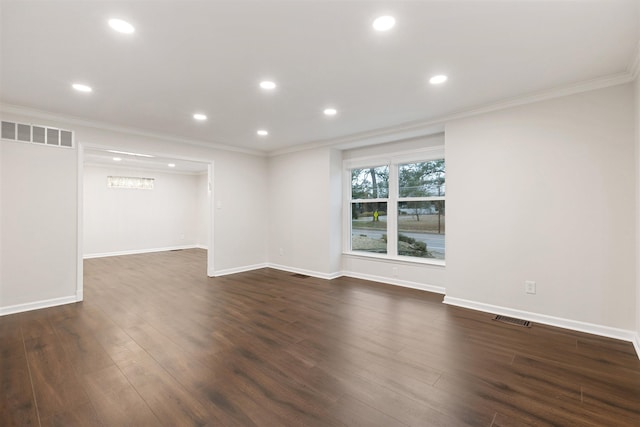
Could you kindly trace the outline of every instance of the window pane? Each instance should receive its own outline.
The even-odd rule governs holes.
[[[387,253],[387,202],[368,202],[366,203],[352,203],[351,249],[354,251],[361,251],[385,254]]]
[[[445,196],[445,163],[443,159],[424,162],[399,165],[399,197],[422,197]]]
[[[140,189],[147,190],[154,190],[154,178],[133,177],[113,176],[107,176],[107,184],[108,188]]]
[[[52,145],[59,145],[59,129],[47,128],[47,144]]]
[[[398,203],[398,255],[441,259],[445,259],[445,201],[410,201]]]
[[[45,127],[33,126],[33,134],[32,139],[33,137],[33,142],[41,143],[45,143]]]
[[[352,199],[388,198],[389,184],[388,186],[389,173],[389,166],[380,166],[378,167],[355,169],[351,169],[352,181]]]
[[[1,128],[1,137],[5,139],[8,139],[15,140],[16,136],[16,124],[12,122],[8,122],[2,121]]]

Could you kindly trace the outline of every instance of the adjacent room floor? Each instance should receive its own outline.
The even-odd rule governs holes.
[[[84,302],[0,318],[0,378],[2,383],[0,425],[121,426],[405,426],[516,426],[520,425],[605,426],[640,426],[640,363],[630,343],[534,324],[530,329],[493,321],[491,315],[443,305],[441,295],[348,278],[327,281],[266,269],[213,279],[206,277],[206,251],[198,249],[85,260]]]

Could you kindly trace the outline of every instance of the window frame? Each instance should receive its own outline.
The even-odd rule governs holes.
[[[398,203],[405,201],[444,201],[446,207],[446,189],[444,196],[417,197],[399,197],[399,165],[431,161],[442,159],[446,160],[444,146],[436,146],[422,149],[399,152],[387,155],[368,156],[350,159],[343,161],[343,230],[347,230],[343,235],[343,255],[386,260],[394,260],[413,263],[445,266],[446,262],[446,254],[444,260],[432,258],[426,258],[398,255]],[[360,202],[387,202],[387,254],[370,253],[363,251],[351,250],[352,238],[352,215],[351,204]],[[376,167],[386,165],[389,169],[388,198],[371,199],[351,199],[352,192],[351,169]],[[445,167],[445,183],[446,181],[446,165]],[[389,212],[396,213],[389,216]]]

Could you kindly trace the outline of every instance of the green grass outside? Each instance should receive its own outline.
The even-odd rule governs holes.
[[[438,233],[438,215],[421,215],[419,222],[414,215],[400,215],[398,226],[400,232],[405,231],[414,231],[421,232]],[[372,217],[366,217],[356,220],[352,220],[352,228],[360,228],[386,230],[387,226],[386,221],[372,221]],[[440,234],[445,234],[445,216],[443,215],[440,219]]]

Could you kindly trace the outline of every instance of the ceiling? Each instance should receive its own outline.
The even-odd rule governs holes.
[[[329,142],[377,131],[390,130],[414,123],[431,122],[471,109],[596,79],[629,74],[640,35],[639,0],[554,1],[313,1],[241,1],[49,1],[1,0],[0,101],[5,105],[23,107],[195,142],[268,152],[319,142]],[[397,25],[388,32],[375,32],[370,24],[378,15],[394,15]],[[125,19],[135,26],[134,34],[115,33],[106,23],[110,17]],[[93,93],[79,93],[70,88],[76,81],[92,86]],[[449,81],[437,86],[428,83],[430,76],[446,73]],[[279,86],[271,92],[258,88],[260,80],[271,79]],[[335,117],[326,117],[322,111],[330,105],[339,111]],[[198,111],[209,116],[201,123],[191,116]],[[267,137],[255,135],[258,128],[270,131]]]
[[[118,152],[106,150],[85,148],[83,158],[84,164],[89,165],[94,165],[112,168],[126,169],[130,171],[143,170],[151,170],[156,172],[188,174],[202,174],[208,171],[208,163],[154,156],[147,153],[125,152]]]

